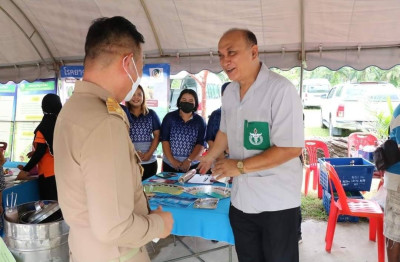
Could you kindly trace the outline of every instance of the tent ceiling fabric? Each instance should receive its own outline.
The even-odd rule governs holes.
[[[280,0],[190,0],[119,0],[115,1],[103,0],[0,0],[0,81],[53,76],[56,68],[61,64],[81,64],[84,54],[84,43],[87,30],[93,19],[104,16],[108,17],[120,15],[129,19],[145,37],[144,53],[146,63],[171,63],[171,74],[184,70],[194,73],[207,69],[215,72],[221,70],[217,54],[218,41],[223,32],[233,27],[248,28],[256,34],[259,43],[260,57],[268,66],[286,69],[301,65],[302,46],[304,47],[307,69],[313,69],[319,66],[326,66],[332,69],[348,66],[358,69],[373,65],[386,69],[400,63],[400,0]]]

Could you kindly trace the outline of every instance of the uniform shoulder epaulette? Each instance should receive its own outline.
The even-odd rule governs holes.
[[[116,115],[120,117],[121,117],[128,127],[129,129],[129,123],[127,117],[125,113],[118,102],[113,98],[112,97],[108,97],[106,101],[107,109],[109,114]]]

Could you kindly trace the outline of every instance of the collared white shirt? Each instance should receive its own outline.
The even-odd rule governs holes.
[[[301,100],[293,84],[285,78],[269,70],[263,62],[258,76],[245,95],[242,101],[240,101],[240,88],[239,83],[233,82],[227,86],[222,101],[222,112],[220,130],[227,134],[230,158],[235,159],[244,159],[260,154],[263,150],[247,150],[244,146],[244,140],[249,138],[244,136],[244,121],[269,122],[269,140],[271,146],[286,147],[304,147],[304,136],[303,113]],[[245,174],[234,178],[231,197],[232,205],[246,213],[258,213],[266,211],[274,211],[283,210],[300,206],[301,202],[301,189],[303,172],[301,163],[299,158],[294,158],[279,166],[264,170]]]

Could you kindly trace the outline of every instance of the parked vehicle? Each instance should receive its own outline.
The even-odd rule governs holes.
[[[209,73],[207,78],[206,91],[206,97],[207,101],[206,107],[208,108],[203,108],[202,101],[202,91],[200,86],[195,79],[188,75],[182,79],[174,80],[175,81],[181,81],[173,84],[175,88],[170,90],[170,95],[169,112],[173,111],[177,109],[177,100],[180,94],[183,89],[190,89],[195,90],[197,94],[199,99],[199,103],[198,114],[202,115],[202,110],[206,110],[206,115],[210,115],[214,110],[218,109],[221,105],[221,88],[222,82],[216,74]],[[179,88],[175,87],[179,86]]]
[[[302,96],[302,100],[304,108],[309,107],[320,107],[322,99],[323,96],[328,94],[332,87],[331,86],[330,82],[326,79],[305,79],[303,82]]]
[[[337,85],[330,91],[327,97],[323,97],[321,108],[321,123],[322,127],[329,127],[331,135],[341,135],[343,129],[354,130],[375,130],[378,119],[378,114],[385,116],[390,116],[389,101],[392,105],[393,109],[400,103],[400,90],[395,88],[392,84],[379,82],[362,82],[360,83],[353,83]]]

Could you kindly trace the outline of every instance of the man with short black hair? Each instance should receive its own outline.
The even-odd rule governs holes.
[[[83,81],[77,81],[73,94],[62,109],[56,124],[54,139],[55,165],[57,185],[60,205],[65,219],[70,227],[69,242],[72,262],[105,261],[146,262],[150,261],[144,245],[153,239],[167,237],[171,232],[173,221],[171,213],[162,211],[161,207],[154,211],[150,211],[141,181],[143,171],[140,165],[140,160],[129,137],[129,120],[119,104],[122,100],[130,100],[140,82],[143,64],[142,51],[143,36],[137,31],[135,26],[125,18],[117,17],[96,19],[89,29],[86,40]]]
[[[220,64],[232,82],[226,90],[222,99],[222,108],[221,123],[213,147],[201,161],[199,168],[202,173],[206,172],[217,158],[225,149],[229,147],[229,159],[217,160],[212,171],[216,179],[233,176],[233,183],[231,193],[230,221],[234,234],[236,251],[240,262],[295,262],[299,261],[298,240],[299,210],[301,201],[302,165],[299,158],[304,144],[304,137],[301,100],[293,84],[283,77],[270,71],[264,63],[259,60],[256,36],[248,29],[232,29],[223,34],[218,45]]]

